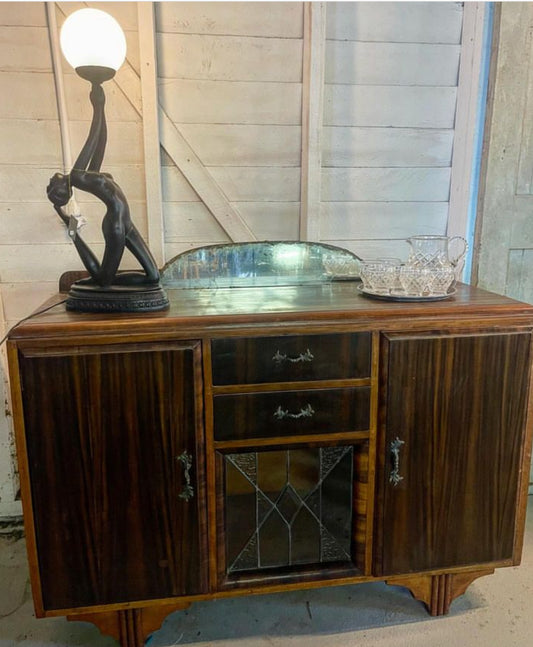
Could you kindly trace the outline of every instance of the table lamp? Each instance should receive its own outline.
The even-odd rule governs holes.
[[[67,18],[61,30],[60,41],[64,56],[80,77],[91,83],[90,101],[93,107],[93,116],[87,139],[69,174],[56,173],[51,179],[46,194],[65,225],[89,276],[74,283],[70,289],[66,305],[67,309],[82,312],[134,312],[163,310],[168,308],[168,299],[160,284],[157,265],[145,242],[132,221],[126,197],[111,175],[100,171],[108,136],[104,110],[105,98],[102,84],[113,77],[126,58],[126,41],[119,23],[107,13],[96,9],[86,8],[75,12]],[[67,214],[64,208],[71,199],[73,187],[89,193],[100,199],[107,209],[102,224],[105,247],[101,262],[80,235],[78,217]],[[130,250],[142,268],[137,271],[118,271],[125,249]]]

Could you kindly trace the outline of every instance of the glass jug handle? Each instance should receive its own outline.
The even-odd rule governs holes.
[[[461,236],[454,236],[448,239],[448,249],[450,250],[451,243],[455,241],[460,241],[460,245],[462,246],[462,250],[458,254],[451,257],[450,260],[451,264],[455,267],[457,267],[464,257],[468,249],[468,244],[465,238]]]

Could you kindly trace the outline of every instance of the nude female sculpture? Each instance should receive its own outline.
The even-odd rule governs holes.
[[[47,194],[56,211],[67,226],[80,257],[91,278],[78,281],[78,285],[97,285],[103,288],[109,288],[114,285],[130,286],[157,285],[159,280],[159,271],[151,253],[131,219],[128,203],[121,189],[110,174],[100,172],[107,138],[107,132],[104,112],[105,96],[101,85],[93,83],[90,97],[94,111],[90,131],[86,142],[69,175],[56,173],[50,180],[47,190]],[[102,224],[105,248],[101,263],[77,231],[75,227],[70,227],[70,218],[62,209],[72,197],[72,187],[91,193],[103,202],[107,208]],[[117,273],[125,249],[129,250],[139,262],[144,271]]]

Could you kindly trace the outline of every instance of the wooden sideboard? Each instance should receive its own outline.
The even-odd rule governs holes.
[[[476,578],[521,561],[532,432],[531,382],[533,307],[460,284],[453,299],[432,303],[389,303],[363,298],[351,282],[298,286],[170,291],[170,311],[139,315],[88,315],[64,312],[63,305],[24,323],[11,332],[8,347],[13,406],[31,579],[36,615],[92,621],[126,647],[139,647],[169,613],[198,600],[380,580],[407,587],[435,615],[446,614],[452,601]]]

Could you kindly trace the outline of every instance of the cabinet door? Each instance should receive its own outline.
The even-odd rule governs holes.
[[[338,446],[297,447],[240,451],[236,453],[217,453],[218,480],[219,584],[224,586],[269,584],[280,578],[285,581],[326,577],[325,573],[335,573],[338,577],[359,574],[364,568],[366,528],[368,460],[368,443],[363,441],[357,444]]]
[[[205,506],[202,484],[201,422],[199,402],[201,395],[200,343],[133,345],[21,352],[20,360],[26,440],[43,609],[61,609],[206,592]]]
[[[382,346],[382,366],[385,386],[382,414],[380,497],[382,504],[378,524],[375,570],[378,575],[409,572],[512,559],[515,533],[516,505],[526,410],[530,356],[530,336],[527,332],[467,336],[385,336]]]

